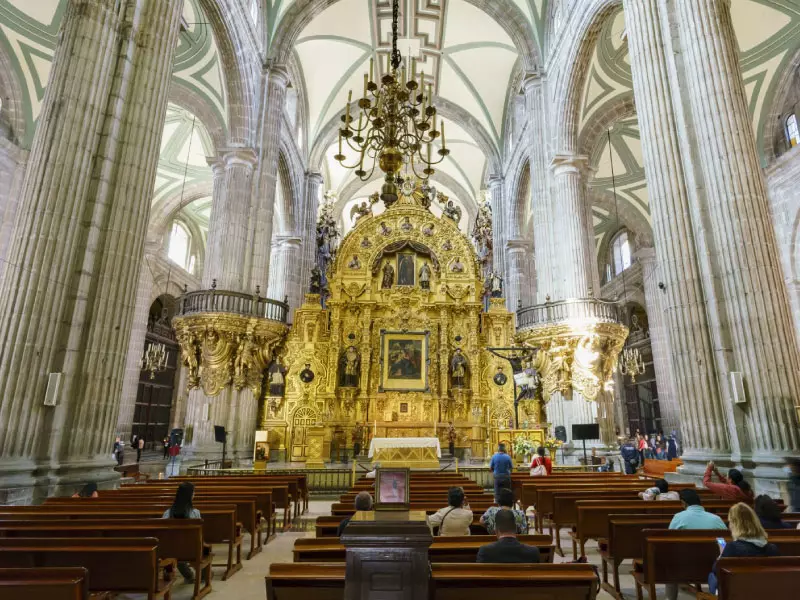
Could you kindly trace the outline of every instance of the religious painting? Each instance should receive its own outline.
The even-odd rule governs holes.
[[[381,330],[381,382],[380,391],[427,391],[428,387],[427,369],[428,365],[428,351],[429,345],[428,332],[393,332]]]
[[[412,253],[401,253],[397,255],[397,286],[414,286],[416,270],[415,265],[415,255]]]
[[[375,491],[376,489],[375,510],[390,509],[403,509],[408,508],[409,502],[409,490],[410,470],[407,468],[378,468],[376,474]]]
[[[400,413],[408,413],[409,411],[409,404],[406,402],[402,402],[404,403],[400,403]]]

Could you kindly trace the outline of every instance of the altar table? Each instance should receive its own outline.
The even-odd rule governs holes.
[[[408,467],[413,468],[438,468],[441,455],[440,443],[438,438],[373,438],[370,444],[368,456],[373,464],[378,462],[382,468]]]

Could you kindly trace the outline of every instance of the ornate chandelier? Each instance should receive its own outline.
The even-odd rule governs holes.
[[[636,380],[636,376],[643,374],[645,370],[645,364],[638,349],[634,348],[624,348],[619,359],[619,372],[624,376],[629,375],[633,384]]]
[[[167,366],[167,357],[168,355],[166,347],[163,343],[150,343],[145,350],[139,362],[139,369],[143,371],[150,371],[149,379],[154,380],[156,374],[165,370]]]
[[[416,59],[411,59],[411,72],[407,73],[407,65],[401,68],[402,58],[397,46],[398,36],[399,0],[393,0],[392,50],[387,59],[386,71],[379,85],[374,82],[374,59],[370,59],[370,74],[364,74],[363,97],[357,101],[358,123],[354,126],[355,116],[351,115],[352,89],[349,93],[346,111],[341,117],[343,128],[339,129],[338,152],[333,158],[346,168],[355,169],[355,173],[363,182],[370,179],[377,165],[386,174],[380,197],[388,207],[398,200],[398,188],[404,181],[401,171],[404,165],[419,179],[425,181],[436,171],[433,167],[441,163],[450,152],[446,147],[444,123],[439,119],[440,131],[436,127],[437,110],[432,104],[433,84],[425,84],[425,73],[421,73],[417,82]],[[346,157],[343,153],[343,142],[357,155],[355,164],[345,165]],[[432,143],[441,136],[441,148],[437,151],[438,159],[433,157]]]

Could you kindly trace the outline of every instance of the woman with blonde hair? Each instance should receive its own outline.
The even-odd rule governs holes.
[[[732,541],[724,545],[719,558],[742,557],[762,557],[779,556],[778,547],[768,542],[767,534],[754,510],[745,503],[740,502],[734,505],[729,509],[728,518]],[[716,561],[708,580],[710,592],[717,594],[717,565]]]

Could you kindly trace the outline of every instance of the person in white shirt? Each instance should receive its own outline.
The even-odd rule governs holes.
[[[473,521],[473,514],[470,508],[462,488],[460,487],[452,487],[448,493],[448,507],[442,509],[429,517],[429,524],[431,528],[439,526],[439,536],[461,536],[470,535],[470,527]]]
[[[677,501],[681,499],[677,491],[669,491],[668,483],[665,479],[660,479],[655,482],[655,487],[649,488],[643,492],[639,492],[639,496],[646,501],[658,500],[659,501]]]

